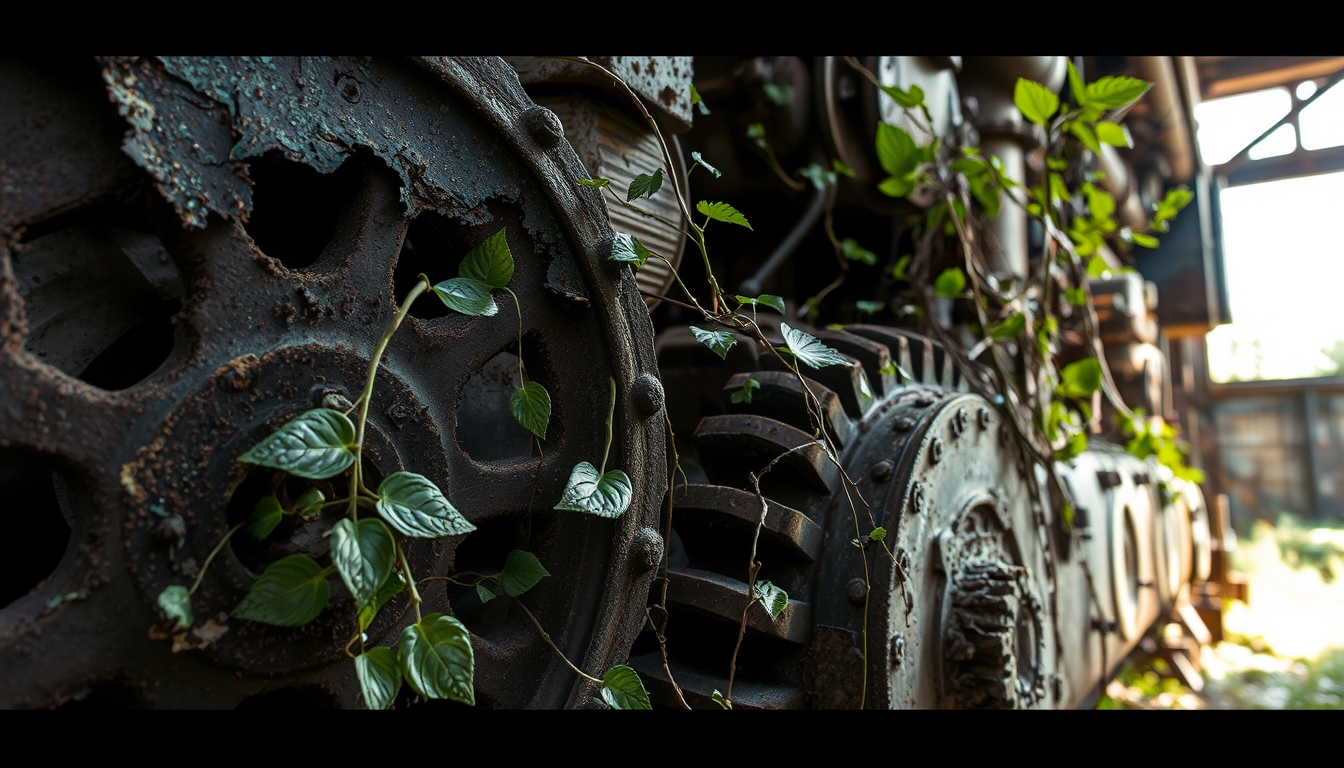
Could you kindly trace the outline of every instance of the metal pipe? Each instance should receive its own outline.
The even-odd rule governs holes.
[[[752,276],[742,283],[739,289],[743,295],[757,296],[765,283],[793,252],[820,217],[825,207],[828,189],[816,189],[808,207],[801,218],[762,266]]]
[[[1157,141],[1165,150],[1172,169],[1172,180],[1179,182],[1188,182],[1193,178],[1196,166],[1193,141],[1187,124],[1174,64],[1171,57],[1134,57],[1131,61],[1135,76],[1154,84],[1146,100],[1152,119],[1162,127]]]

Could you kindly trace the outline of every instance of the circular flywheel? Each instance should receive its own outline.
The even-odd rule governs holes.
[[[220,551],[193,598],[196,625],[172,634],[155,601],[166,585],[190,585],[227,529],[247,519],[260,497],[301,492],[294,479],[235,459],[290,418],[313,407],[345,407],[359,395],[372,350],[419,273],[448,280],[472,246],[503,229],[513,255],[521,321],[507,293],[497,291],[498,315],[469,318],[421,298],[388,347],[373,392],[364,460],[367,485],[400,469],[425,474],[478,529],[465,536],[407,542],[416,577],[498,572],[513,548],[534,552],[551,574],[523,598],[566,656],[594,675],[623,660],[644,618],[643,598],[663,549],[656,522],[666,482],[662,409],[647,312],[628,271],[607,266],[610,229],[600,194],[577,183],[586,176],[554,115],[529,101],[511,70],[498,59],[234,59],[120,58],[69,64],[7,62],[0,69],[0,177],[0,493],[5,497],[12,557],[0,576],[0,706],[363,706],[352,665],[342,650],[355,623],[355,603],[336,580],[328,609],[303,628],[279,628],[228,617],[268,563],[294,552],[321,557],[338,509],[309,521],[288,518],[266,542],[239,533]],[[483,604],[474,590],[426,581],[423,610],[455,615],[473,632],[478,706],[550,707],[587,705],[594,693],[553,654],[529,619],[506,599]],[[611,465],[632,478],[635,502],[615,521],[553,510],[575,464],[601,461],[610,377],[618,384]],[[511,417],[507,401],[520,372],[549,389],[553,408],[548,436],[538,444]],[[405,595],[393,599],[368,630],[369,643],[392,644],[408,621]]]

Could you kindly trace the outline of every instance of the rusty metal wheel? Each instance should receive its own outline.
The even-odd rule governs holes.
[[[749,612],[732,697],[736,708],[858,708],[1051,706],[1048,671],[1054,669],[1053,623],[1047,607],[1049,555],[1027,485],[1033,481],[1017,458],[993,405],[968,391],[960,371],[941,347],[920,335],[888,327],[861,325],[811,333],[852,360],[850,365],[803,371],[820,403],[821,418],[858,493],[846,489],[839,468],[818,449],[794,450],[761,482],[767,508],[759,544],[760,575],[788,591],[790,604],[774,622],[759,608]],[[767,353],[756,360],[730,358],[719,413],[707,415],[696,428],[689,468],[693,483],[677,496],[668,586],[670,668],[692,707],[714,707],[712,691],[726,692],[729,663],[746,600],[747,552],[762,508],[747,479],[776,457],[816,439],[799,381]],[[696,404],[676,400],[678,370],[703,379],[710,360],[692,361],[696,351],[671,331],[660,337],[660,357],[673,415]],[[659,655],[646,638],[637,643],[634,664],[650,681],[656,702],[671,706],[674,699]],[[854,546],[875,524],[886,528],[891,558],[878,545]],[[750,403],[730,402],[749,377],[759,383]],[[889,360],[914,377],[904,382],[887,372]]]
[[[13,558],[0,578],[0,706],[362,706],[352,667],[341,651],[354,623],[354,605],[339,585],[322,617],[302,628],[286,629],[227,618],[266,563],[292,552],[321,552],[326,519],[279,529],[278,544],[235,537],[210,567],[195,598],[198,627],[169,639],[154,600],[167,584],[189,584],[220,537],[271,489],[293,492],[293,482],[235,462],[236,457],[295,413],[357,395],[371,349],[417,273],[450,278],[466,249],[504,227],[518,266],[512,287],[522,300],[522,337],[507,297],[495,318],[470,318],[418,304],[384,356],[370,412],[367,473],[413,470],[434,480],[479,529],[468,537],[416,542],[408,549],[417,576],[497,571],[513,547],[533,550],[552,573],[526,599],[568,657],[595,674],[623,660],[645,616],[642,601],[663,547],[656,526],[665,480],[662,404],[647,313],[629,273],[604,263],[610,231],[600,194],[576,183],[585,175],[553,114],[528,100],[510,69],[497,59],[117,59],[95,62],[4,62],[0,75],[0,326],[0,494],[5,500]],[[497,707],[582,706],[593,692],[556,659],[520,611],[430,582],[423,587],[428,609],[457,615],[475,634],[477,703]],[[613,463],[632,477],[636,501],[616,522],[551,511],[574,464],[601,455],[609,375],[619,383]],[[551,431],[539,450],[509,415],[507,400],[518,358],[554,399]],[[395,601],[368,633],[386,644],[406,621]]]

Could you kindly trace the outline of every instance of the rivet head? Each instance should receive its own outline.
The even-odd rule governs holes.
[[[852,603],[861,604],[865,601],[867,590],[865,582],[862,578],[854,578],[849,581],[847,587],[847,596]]]
[[[353,404],[342,392],[335,390],[323,390],[320,402],[321,407],[337,410],[347,411],[353,408]]]
[[[987,429],[990,424],[990,412],[988,408],[982,407],[978,410],[977,417],[978,426],[982,429]]]
[[[342,75],[339,80],[338,85],[338,89],[343,99],[351,104],[355,104],[359,103],[361,97],[358,82],[353,78],[347,75]]]
[[[871,470],[871,476],[874,481],[879,482],[886,482],[892,477],[894,466],[893,462],[889,459],[885,459],[876,463]]]
[[[916,420],[909,416],[898,416],[893,422],[893,430],[900,432],[910,431],[916,425]]]
[[[924,486],[920,481],[915,481],[911,485],[908,508],[909,513],[918,515],[923,514],[925,510],[926,500]]]
[[[646,420],[656,415],[663,409],[665,402],[665,392],[663,386],[657,377],[649,373],[645,373],[635,377],[631,384],[630,393],[632,406],[637,416],[642,420]]]
[[[900,666],[903,658],[904,639],[899,635],[891,637],[889,653],[889,665],[893,668]]]
[[[943,455],[943,444],[941,438],[934,438],[931,442],[929,449],[929,457],[931,462],[935,464],[940,462]]]
[[[952,432],[954,437],[960,437],[965,430],[968,419],[965,408],[959,408],[956,412],[951,422]]]
[[[649,527],[643,527],[635,533],[632,539],[630,549],[630,566],[633,573],[640,575],[650,572],[659,565],[663,554],[663,540],[659,532]]]
[[[560,119],[550,110],[539,105],[534,105],[523,112],[524,125],[535,142],[543,149],[549,149],[555,147],[564,137],[564,130]]]

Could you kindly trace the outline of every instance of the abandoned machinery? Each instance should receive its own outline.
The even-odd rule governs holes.
[[[478,528],[469,536],[413,543],[407,553],[418,574],[495,573],[515,547],[535,552],[551,574],[526,599],[561,651],[588,671],[630,660],[658,706],[676,703],[653,630],[666,577],[668,666],[691,707],[717,707],[747,601],[747,558],[759,520],[759,572],[790,596],[779,618],[748,610],[732,701],[745,708],[1066,707],[1085,705],[1156,622],[1187,612],[1192,583],[1208,578],[1208,518],[1197,487],[1173,481],[1171,498],[1158,491],[1162,468],[1101,444],[1061,470],[1080,509],[1072,530],[991,402],[946,349],[911,329],[868,323],[808,331],[851,362],[808,373],[812,408],[797,377],[743,342],[722,361],[690,335],[690,316],[664,301],[673,273],[652,260],[637,274],[607,259],[613,231],[630,232],[679,265],[684,221],[669,194],[648,201],[663,223],[609,205],[580,179],[605,176],[618,188],[663,165],[657,138],[636,109],[582,63],[537,59],[208,59],[116,57],[90,61],[4,61],[0,80],[0,492],[17,552],[0,575],[0,707],[362,707],[358,684],[342,650],[356,607],[338,581],[328,612],[299,629],[228,618],[266,564],[291,553],[321,554],[335,515],[284,523],[269,541],[232,537],[200,584],[194,630],[168,638],[155,598],[165,586],[195,577],[215,544],[285,477],[234,459],[291,416],[317,406],[345,408],[358,393],[374,343],[419,273],[448,274],[470,246],[504,226],[514,257],[523,331],[511,320],[485,323],[419,303],[389,347],[374,390],[363,472],[375,479],[405,469],[428,476]],[[699,149],[726,172],[714,195],[753,212],[754,243],[730,241],[714,267],[732,283],[800,302],[834,259],[815,243],[820,197],[785,189],[741,135],[747,123],[764,123],[783,158],[830,155],[852,167],[835,214],[849,227],[888,241],[906,211],[874,193],[873,125],[901,119],[839,59],[696,60],[696,83],[715,111],[692,120],[690,58],[598,58],[628,81],[663,128],[688,185],[683,149]],[[473,632],[478,706],[547,708],[594,706],[594,688],[571,673],[508,600],[483,603],[471,588],[427,586],[426,609],[455,615]],[[889,56],[864,62],[887,83],[923,86],[941,130],[977,129],[1021,180],[1035,139],[1000,108],[1017,74],[1061,86],[1062,59],[1001,63]],[[572,466],[601,453],[609,376],[618,383],[613,456],[632,478],[635,503],[616,521],[551,511]],[[508,412],[520,361],[526,376],[550,390],[554,417],[542,452]],[[1153,343],[1142,281],[1117,280],[1111,323],[1139,328],[1115,343],[1145,350]],[[1025,273],[1028,227],[1016,219],[998,224],[1007,272]],[[686,479],[673,494],[671,540],[663,545],[670,422]],[[856,545],[856,496],[861,495],[894,556]],[[1134,370],[1137,397],[1160,397],[1161,360]],[[367,630],[371,643],[396,637],[404,611],[387,611]],[[840,463],[816,445],[811,412],[816,410]],[[748,377],[759,383],[751,402],[731,402]],[[790,88],[791,99],[761,100],[764,85]],[[397,706],[428,705],[405,688]]]

